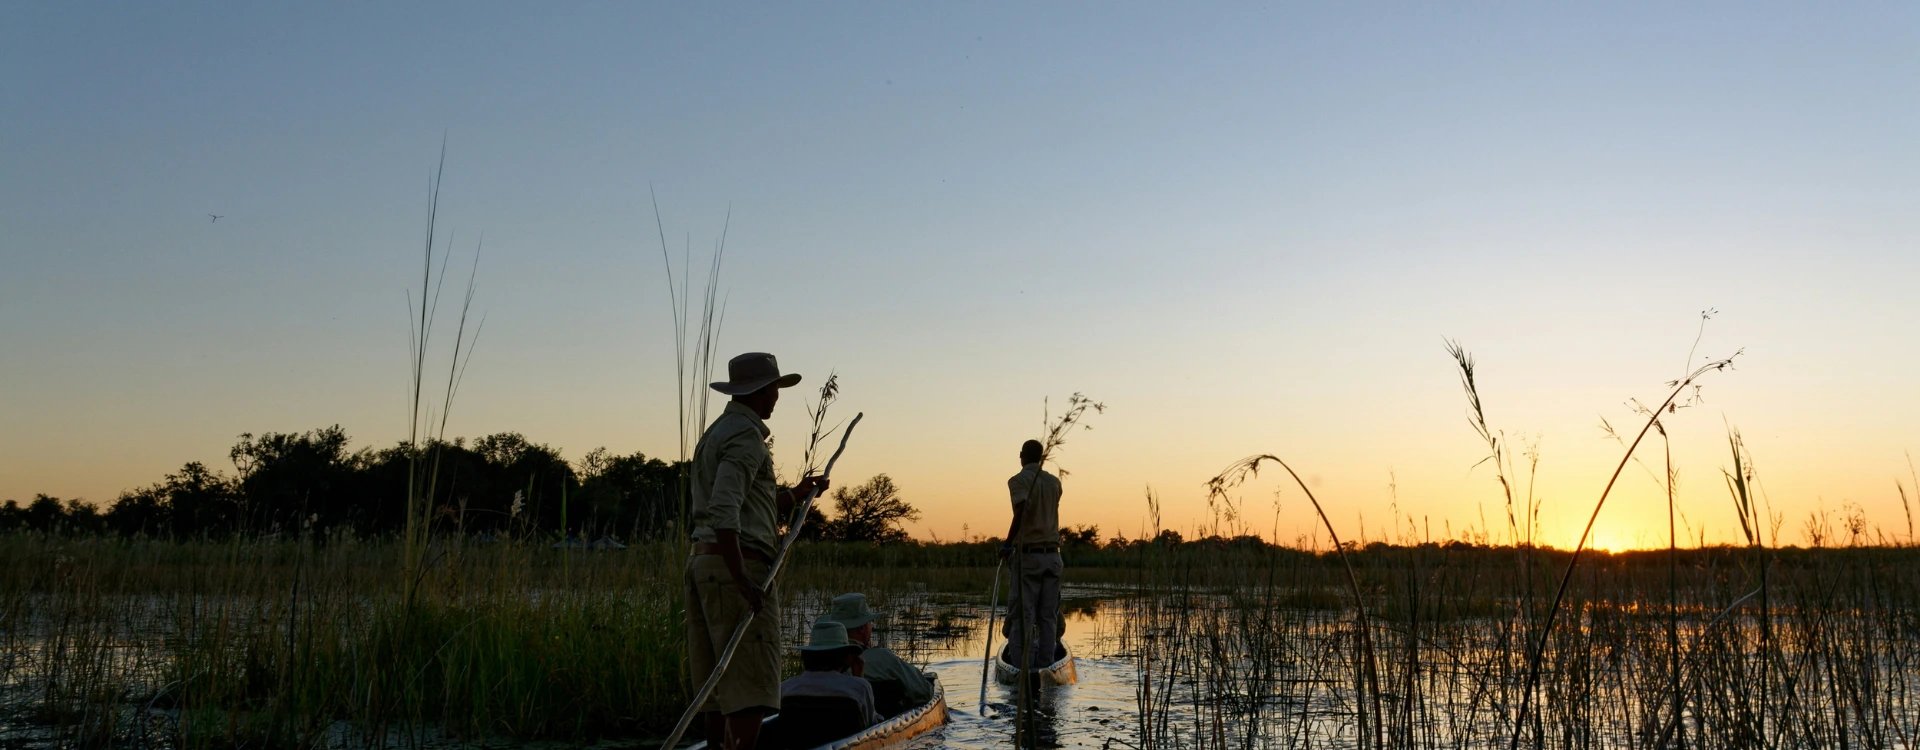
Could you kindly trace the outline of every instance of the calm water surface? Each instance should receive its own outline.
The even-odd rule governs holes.
[[[1040,736],[1044,745],[1065,748],[1131,747],[1137,731],[1136,665],[1119,647],[1120,609],[1111,605],[1119,594],[1069,587],[1065,592],[1065,641],[1077,660],[1078,684],[1044,687],[1038,702],[1041,717]],[[1010,746],[1014,735],[1015,686],[997,684],[983,668],[987,645],[987,611],[981,607],[966,604],[960,608],[968,627],[963,636],[933,637],[918,633],[903,635],[901,627],[885,636],[890,647],[937,675],[945,687],[950,714],[950,724],[917,739],[910,748],[1002,748]],[[1005,643],[996,631],[992,642],[995,650]],[[981,700],[983,677],[986,685],[984,705]]]

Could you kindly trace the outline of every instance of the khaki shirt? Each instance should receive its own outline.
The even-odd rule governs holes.
[[[730,402],[701,438],[693,458],[692,541],[707,543],[718,541],[714,529],[735,529],[743,550],[755,550],[771,558],[778,550],[776,487],[770,452],[765,441],[771,431],[752,409],[737,402]]]
[[[1062,494],[1062,486],[1057,477],[1041,468],[1039,463],[1025,464],[1020,472],[1009,479],[1008,484],[1012,507],[1019,513],[1024,505],[1024,513],[1010,543],[1018,545],[1042,545],[1059,543],[1058,505]]]

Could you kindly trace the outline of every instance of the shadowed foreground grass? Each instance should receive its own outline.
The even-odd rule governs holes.
[[[1140,747],[1637,748],[1915,747],[1920,740],[1920,549],[1872,547],[1756,551],[1730,548],[1589,555],[1579,566],[1559,625],[1547,640],[1532,710],[1515,726],[1527,661],[1565,552],[1424,545],[1352,554],[1370,620],[1356,619],[1340,562],[1279,550],[1139,549],[1119,640],[1138,670],[1136,732]]]
[[[458,738],[594,737],[649,732],[682,701],[679,590],[665,546],[601,554],[553,551],[537,545],[440,546],[412,599],[404,595],[399,545],[341,542],[318,548],[288,543],[185,544],[13,537],[1,542],[0,637],[9,710],[56,725],[68,741],[103,746],[145,737],[185,746],[312,746],[342,731],[341,719],[366,737],[431,735]]]
[[[10,535],[0,542],[0,727],[33,727],[40,744],[67,746],[283,747],[411,745],[435,741],[640,739],[660,736],[684,706],[678,545],[655,544],[608,552],[556,551],[541,543],[436,543],[411,599],[398,542],[170,542]],[[1344,566],[1329,554],[1222,541],[1068,551],[1069,584],[1106,584],[1120,599],[1119,652],[1138,667],[1139,713],[1114,736],[1138,747],[1499,747],[1510,739],[1527,644],[1564,552],[1461,546],[1372,547],[1349,552],[1368,608],[1371,650],[1359,649]],[[1550,639],[1537,704],[1520,731],[1527,747],[1913,747],[1920,708],[1920,549],[1863,547],[1816,550],[1724,548],[1593,556],[1581,563],[1564,624]],[[832,592],[866,590],[880,609],[905,612],[923,592],[986,592],[993,568],[988,544],[869,546],[808,544],[798,548],[782,587],[789,635],[797,640]],[[1753,595],[1761,553],[1768,563],[1771,619],[1763,620]],[[1357,666],[1370,650],[1380,694],[1377,708]]]
[[[175,542],[17,534],[0,536],[0,726],[34,726],[33,737],[63,745],[212,747],[412,744],[429,740],[637,738],[664,734],[690,697],[683,669],[681,544],[645,544],[618,551],[555,550],[545,542],[433,542],[417,587],[404,578],[404,545],[339,538],[320,545],[288,541]],[[801,545],[781,583],[788,631],[797,639],[833,592],[867,590],[879,607],[926,590],[967,591],[987,585],[992,569],[962,565],[992,562],[991,548],[838,549],[838,545]]]

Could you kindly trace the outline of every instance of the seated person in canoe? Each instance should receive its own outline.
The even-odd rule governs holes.
[[[800,647],[804,672],[781,683],[782,722],[811,721],[832,722],[835,726],[825,734],[835,736],[850,735],[879,722],[881,718],[875,709],[875,693],[870,683],[858,676],[863,670],[861,655],[863,646],[849,639],[845,626],[824,616],[813,624],[808,643]],[[851,706],[844,717],[837,710],[831,716],[818,716],[811,712],[785,710],[790,707],[823,702]]]
[[[921,671],[906,662],[889,649],[874,645],[874,623],[881,616],[869,607],[866,596],[861,593],[846,593],[833,598],[826,618],[845,626],[849,640],[865,646],[860,658],[864,664],[864,677],[874,687],[877,711],[883,716],[892,716],[929,703],[933,693],[932,683]]]

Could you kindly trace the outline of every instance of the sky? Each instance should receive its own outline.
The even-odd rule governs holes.
[[[1858,514],[1881,539],[1911,540],[1912,450],[1920,446],[1920,296],[1920,7],[1910,3],[782,4],[80,4],[15,4],[0,36],[0,498],[75,497],[102,504],[196,460],[224,469],[236,436],[341,425],[360,447],[390,445],[408,432],[408,290],[417,285],[429,179],[446,147],[439,230],[459,267],[478,257],[474,309],[486,321],[447,434],[519,432],[576,460],[592,448],[676,455],[674,335],[661,242],[698,269],[724,233],[722,353],[769,350],[811,386],[839,374],[838,416],[866,414],[834,478],[843,485],[888,472],[922,513],[915,537],[949,539],[1002,532],[1019,443],[1041,432],[1044,409],[1079,391],[1107,406],[1061,446],[1064,524],[1098,524],[1103,536],[1152,534],[1147,495],[1158,496],[1161,529],[1258,533],[1284,543],[1327,543],[1308,498],[1269,470],[1236,493],[1231,518],[1209,505],[1203,482],[1245,455],[1274,453],[1296,468],[1344,540],[1510,539],[1499,482],[1471,425],[1447,339],[1472,351],[1488,423],[1507,438],[1515,483],[1539,500],[1539,542],[1571,547],[1624,451],[1600,426],[1638,430],[1632,399],[1654,404],[1692,366],[1739,353],[1733,368],[1703,377],[1700,404],[1667,417],[1682,537],[1727,542],[1739,532],[1723,480],[1729,428],[1745,435],[1781,543],[1805,543],[1808,524]],[[1595,524],[1593,544],[1614,549],[1668,541],[1658,436],[1631,460]],[[797,469],[806,417],[791,398],[771,420],[784,477]]]

